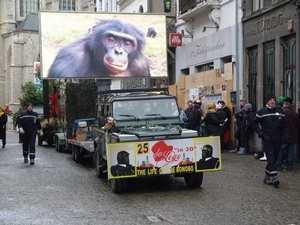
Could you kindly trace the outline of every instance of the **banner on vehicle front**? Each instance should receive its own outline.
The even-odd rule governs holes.
[[[220,137],[216,136],[212,136],[208,137],[202,137],[183,139],[158,140],[139,142],[109,143],[107,147],[108,151],[108,179],[131,177],[139,177],[163,175],[168,174],[172,174],[176,175],[188,173],[208,171],[217,171],[222,169],[220,145]]]

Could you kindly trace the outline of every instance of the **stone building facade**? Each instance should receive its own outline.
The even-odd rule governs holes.
[[[17,0],[15,1],[0,1],[0,105],[8,105],[13,112],[19,111],[20,105],[19,98],[21,95],[21,91],[20,87],[29,81],[34,81],[35,77],[34,62],[39,61],[39,25],[38,14],[39,10],[56,11],[95,11],[95,7],[96,5],[94,1],[68,0],[69,1],[45,0],[35,0],[27,1]],[[8,129],[12,129],[12,118],[9,116]],[[95,1],[99,3],[100,1]]]

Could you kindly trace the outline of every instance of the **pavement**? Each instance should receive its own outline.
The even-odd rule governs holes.
[[[0,225],[70,225],[99,225],[134,225],[138,224],[147,225],[241,225],[300,225],[300,164],[295,163],[293,171],[283,171],[279,173],[280,184],[278,189],[263,183],[263,175],[266,162],[254,159],[253,155],[238,156],[227,152],[222,154],[222,170],[217,172],[208,172],[204,174],[203,182],[200,188],[192,189],[187,188],[183,178],[145,179],[132,181],[130,192],[122,194],[113,194],[109,186],[107,180],[98,178],[90,158],[85,158],[82,164],[75,163],[71,158],[70,152],[57,152],[54,147],[36,145],[36,156],[35,165],[24,164],[23,160],[21,144],[18,143],[18,133],[14,131],[7,131],[7,144],[4,149],[0,148]]]

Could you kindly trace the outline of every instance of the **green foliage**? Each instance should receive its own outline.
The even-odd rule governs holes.
[[[23,85],[21,85],[21,92],[22,96],[18,98],[20,101],[21,107],[23,107],[27,105],[28,103],[32,103],[35,106],[42,106],[43,104],[43,93],[41,90],[37,89],[36,85],[32,81],[28,81],[30,82],[27,82]]]
[[[58,80],[53,79],[49,80],[49,95],[52,95],[54,90],[54,88],[58,88],[60,86],[61,82]]]
[[[87,118],[95,118],[95,106],[96,108],[95,102],[97,98],[97,89],[96,82],[92,80],[84,80],[80,83],[67,83],[66,90],[66,107],[67,135],[68,138],[72,137],[73,124],[76,119]]]

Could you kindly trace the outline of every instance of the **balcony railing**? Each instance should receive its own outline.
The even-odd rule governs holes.
[[[181,14],[185,13],[186,12],[190,9],[194,8],[197,4],[208,1],[206,0],[180,0],[179,3],[179,9]]]

